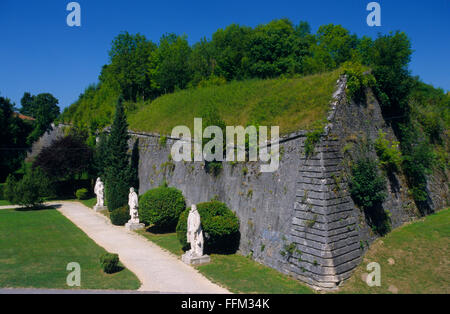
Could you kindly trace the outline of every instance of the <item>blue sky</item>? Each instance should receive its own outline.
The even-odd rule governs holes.
[[[28,91],[34,94],[49,92],[59,99],[62,108],[72,104],[89,84],[96,82],[102,66],[108,62],[108,52],[112,39],[123,30],[132,33],[139,32],[155,42],[166,32],[186,34],[191,44],[205,36],[209,38],[216,29],[223,28],[232,23],[254,26],[279,18],[287,17],[297,24],[301,20],[309,21],[314,33],[320,25],[332,23],[342,25],[353,33],[375,37],[378,32],[385,33],[394,30],[404,30],[411,39],[414,52],[411,64],[412,75],[419,75],[423,81],[450,91],[450,0],[407,1],[403,0],[380,0],[382,15],[382,26],[370,28],[366,23],[366,7],[370,0],[298,0],[294,1],[282,0],[273,1],[259,0],[196,1],[106,0],[79,0],[82,12],[82,26],[70,28],[66,23],[68,0],[36,0],[30,1],[0,0],[0,96],[9,97],[18,105],[24,92]]]

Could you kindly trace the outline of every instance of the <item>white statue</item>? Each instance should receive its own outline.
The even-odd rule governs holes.
[[[95,206],[95,208],[103,209],[104,207],[104,185],[100,177],[98,177],[94,189],[94,193],[96,194],[97,198],[97,202]]]
[[[128,205],[129,205],[129,210],[131,218],[129,222],[131,223],[138,224],[139,224],[138,211],[138,196],[133,187],[130,188],[130,189]]]
[[[191,249],[187,253],[192,257],[199,257],[203,256],[204,242],[203,232],[201,226],[201,221],[199,213],[197,209],[196,205],[192,205],[188,218],[187,223],[187,242],[191,244]]]
[[[125,228],[132,231],[135,230],[140,230],[145,228],[145,225],[139,221],[138,206],[138,196],[134,189],[135,188],[130,188],[130,190],[128,202],[129,208],[130,220],[126,223]]]

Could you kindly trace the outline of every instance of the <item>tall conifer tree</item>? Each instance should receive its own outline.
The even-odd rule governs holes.
[[[111,132],[108,141],[108,149],[109,153],[108,164],[106,167],[106,200],[109,211],[112,211],[127,204],[129,189],[129,183],[130,179],[129,170],[128,140],[129,140],[128,127],[123,105],[123,99],[121,95],[117,103],[115,117],[111,128]]]

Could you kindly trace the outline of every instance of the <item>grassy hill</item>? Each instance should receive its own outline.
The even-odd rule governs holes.
[[[133,103],[129,102],[125,103],[130,129],[137,131],[154,132],[165,134],[170,134],[173,127],[179,125],[185,125],[192,128],[195,117],[204,117],[210,108],[214,107],[217,113],[226,125],[279,125],[281,133],[287,133],[301,129],[310,129],[316,126],[319,121],[324,120],[341,70],[326,73],[294,78],[256,79],[241,81],[233,81],[224,85],[192,88],[161,96],[152,101]],[[109,86],[90,86],[78,101],[65,110],[61,117],[60,121],[94,129],[100,128],[110,124],[114,114],[115,102],[119,94]]]
[[[326,117],[339,74],[338,70],[332,72],[297,78],[280,78],[264,80],[235,81],[221,86],[214,86],[185,90],[159,97],[149,104],[143,106],[135,112],[129,115],[130,128],[137,131],[157,132],[169,134],[174,126],[185,125],[193,129],[194,117],[204,117],[208,109],[213,106],[226,125],[279,125],[281,133],[287,133],[301,129],[309,129]]]
[[[450,269],[449,265],[450,247],[450,209],[446,209],[415,222],[396,229],[385,237],[379,239],[372,244],[363,261],[349,280],[345,283],[339,292],[346,293],[445,293],[450,293]],[[381,267],[381,287],[369,287],[362,279],[370,262],[378,262]]]

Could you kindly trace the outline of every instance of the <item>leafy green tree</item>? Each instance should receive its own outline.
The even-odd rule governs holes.
[[[32,123],[25,121],[23,121],[14,115],[14,107],[10,100],[6,98],[0,97],[0,126],[1,124],[0,133],[0,182],[4,181],[8,175],[18,169],[26,156],[29,147],[26,140],[27,137],[32,130]]]
[[[317,41],[318,45],[326,50],[331,56],[336,66],[340,65],[342,63],[351,59],[351,51],[356,47],[357,41],[357,37],[350,35],[348,30],[339,25],[328,24],[320,27],[317,32]]]
[[[286,19],[270,21],[270,23],[256,27],[251,37],[250,46],[248,56],[248,61],[251,75],[262,78],[273,77],[288,73],[299,73],[301,68],[301,59],[307,52],[308,42],[299,37],[297,32],[299,30],[301,35],[305,32],[302,28],[306,28],[305,24],[296,31],[292,22]]]
[[[197,43],[192,47],[192,51],[189,58],[188,63],[192,78],[189,84],[192,86],[196,86],[202,81],[214,75],[215,68],[217,62],[215,57],[214,48],[211,42],[209,42],[204,38]]]
[[[245,77],[247,73],[245,57],[250,47],[250,37],[252,33],[252,29],[248,27],[233,24],[223,29],[219,29],[213,34],[211,42],[213,57],[211,58],[212,74],[220,77],[224,77],[227,81],[234,79],[241,79]]]
[[[21,106],[20,113],[24,114],[25,115],[34,117],[34,112],[35,114],[34,107],[34,96],[32,96],[29,92],[25,92],[21,100]]]
[[[148,69],[152,53],[156,50],[156,46],[153,42],[149,41],[142,35],[138,34],[134,35],[125,32],[118,35],[114,40],[110,52],[109,50],[110,64],[104,67],[100,76],[100,82],[108,82],[113,85],[118,85],[122,93],[125,100],[130,100],[135,101],[139,98],[146,99],[156,96],[156,91],[152,83]]]
[[[374,42],[370,54],[370,65],[377,82],[377,86],[375,90],[377,96],[380,101],[384,114],[391,117],[405,116],[407,118],[409,109],[408,104],[408,98],[412,86],[412,82],[408,68],[412,52],[410,40],[404,32],[395,32],[388,35],[380,35]]]
[[[158,86],[159,90],[163,93],[168,93],[172,92],[176,89],[184,89],[188,84],[191,79],[191,74],[189,70],[189,58],[191,50],[186,36],[178,36],[172,33],[162,36],[158,49],[153,52],[151,59],[150,74],[154,80],[154,84]]]
[[[130,186],[129,167],[128,144],[129,137],[128,132],[128,126],[123,105],[123,98],[120,97],[116,106],[116,111],[110,134],[108,141],[108,151],[109,155],[108,162],[106,166],[106,199],[109,211],[112,211],[127,204],[128,195]]]
[[[28,140],[31,143],[35,141],[47,131],[51,126],[51,125],[60,114],[60,109],[58,105],[59,101],[52,94],[48,93],[43,93],[32,97],[33,101],[32,106],[28,108],[32,116],[36,119],[34,123],[34,129],[30,136]]]

